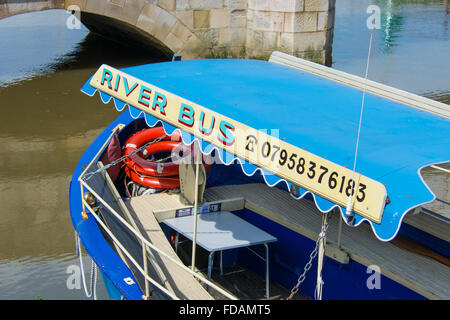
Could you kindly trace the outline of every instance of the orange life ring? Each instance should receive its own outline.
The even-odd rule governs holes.
[[[143,152],[139,152],[125,159],[126,165],[138,173],[145,175],[158,176],[172,176],[178,174],[178,165],[172,162],[160,163],[150,161],[145,159],[145,156],[155,153],[165,151],[171,151],[179,145],[181,140],[180,134],[177,132],[171,136],[167,136],[160,141],[151,145]],[[124,155],[128,155],[145,144],[161,137],[165,135],[164,129],[161,127],[155,127],[153,128],[149,128],[138,132],[129,138],[126,142],[124,151]]]
[[[171,152],[180,146],[181,142],[181,135],[177,130],[172,136],[167,136],[163,127],[154,127],[139,131],[130,137],[126,142],[123,154],[128,155],[149,142],[159,138],[165,136],[161,141],[156,142],[147,147],[143,152],[139,152],[124,159],[125,165],[125,172],[127,176],[137,183],[151,188],[162,189],[173,189],[179,187],[179,164],[174,162],[154,162],[146,159],[146,157],[156,153],[167,151]],[[183,145],[179,151],[183,151],[183,157],[191,153],[191,149],[193,145],[189,147]],[[211,166],[206,164],[204,169],[208,172]]]
[[[179,176],[167,177],[156,177],[140,175],[131,169],[127,166],[125,166],[125,173],[134,181],[140,184],[151,188],[160,189],[174,189],[179,187]]]
[[[138,154],[137,158],[132,165],[133,169],[138,173],[146,175],[159,176],[171,176],[178,175],[178,163],[172,162],[155,162],[145,159],[145,157],[152,155],[156,153],[165,152],[171,152],[180,146],[180,142],[174,141],[161,141],[150,145],[143,152]]]

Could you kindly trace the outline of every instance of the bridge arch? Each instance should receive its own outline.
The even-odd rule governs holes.
[[[113,39],[121,41],[129,41],[134,44],[138,43],[145,48],[156,48],[170,56],[175,52],[181,54],[185,59],[197,58],[203,55],[206,48],[198,37],[176,16],[175,11],[155,4],[156,1],[140,0],[52,0],[48,1],[32,0],[0,0],[0,19],[23,13],[53,9],[80,10],[74,13],[88,29]]]
[[[79,8],[80,19],[89,29],[113,38],[121,36],[121,40],[133,38],[145,45],[151,44],[159,48],[168,55],[175,52],[181,54],[184,59],[207,57],[220,57],[268,58],[271,52],[278,50],[320,63],[331,64],[331,54],[334,25],[335,0],[279,0],[275,1],[239,0],[46,0],[0,0],[0,19],[16,14],[47,9],[66,9]]]

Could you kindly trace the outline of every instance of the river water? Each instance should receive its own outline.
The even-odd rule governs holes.
[[[68,190],[72,172],[80,156],[89,144],[117,114],[112,104],[103,105],[98,98],[90,98],[78,90],[102,63],[120,67],[167,60],[157,53],[151,54],[125,47],[90,33],[86,28],[68,29],[65,24],[68,16],[64,10],[51,10],[42,12],[24,14],[0,20],[0,115],[1,121],[0,133],[0,299],[85,299],[84,291],[69,280],[68,268],[79,265],[75,252],[74,233],[69,214]],[[337,4],[333,53],[333,68],[363,76],[365,70],[370,34],[365,25],[367,5],[374,3],[382,8],[382,29],[375,31],[368,78],[450,104],[450,39],[448,27],[449,16],[443,12],[442,1],[402,1],[338,0]],[[97,294],[99,299],[108,298],[103,284],[99,280]],[[437,185],[447,183],[447,179],[435,178]],[[89,265],[86,259],[85,269],[89,279]]]

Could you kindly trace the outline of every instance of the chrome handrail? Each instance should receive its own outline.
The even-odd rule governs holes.
[[[178,297],[167,290],[155,280],[149,276],[147,270],[143,270],[131,255],[97,215],[94,210],[85,200],[83,186],[109,210],[114,216],[138,238],[143,245],[143,252],[147,252],[147,247],[152,250],[157,252],[182,269],[193,276],[200,281],[217,291],[224,296],[232,300],[237,300],[237,298],[202,276],[193,271],[155,246],[146,239],[136,230],[100,196],[83,180],[83,177],[101,153],[105,150],[111,139],[116,132],[120,125],[112,130],[112,134],[106,139],[106,141],[77,179],[80,183],[83,208],[87,208],[91,213],[99,224],[108,234],[114,242],[130,260],[136,267],[146,280],[146,285],[145,292],[146,298],[148,298],[148,290],[147,281],[149,281],[166,294],[173,299],[178,300],[180,299]],[[147,269],[146,264],[146,256],[144,253],[144,269]]]
[[[237,300],[237,298],[202,276],[196,273],[167,254],[155,246],[146,239],[137,231],[130,225],[103,199],[88,185],[80,179],[80,181],[106,208],[112,212],[114,216],[148,247],[162,255],[169,260],[199,280],[210,286],[226,297],[233,300]],[[123,246],[106,226],[97,215],[88,203],[83,199],[82,200],[84,204],[93,215],[94,217],[111,237],[113,240],[130,259],[135,265],[138,269],[145,277],[147,279],[154,284],[154,282],[150,280],[151,278],[144,274],[143,270],[140,267],[126,250]],[[172,297],[173,296],[164,289],[163,291]],[[159,285],[157,287],[161,289]]]

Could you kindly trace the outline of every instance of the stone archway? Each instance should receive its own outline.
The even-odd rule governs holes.
[[[116,32],[127,30],[129,35],[133,34],[167,51],[179,53],[186,59],[205,57],[223,57],[264,58],[269,56],[272,51],[278,50],[321,63],[326,63],[331,54],[334,25],[335,0],[47,0],[0,0],[0,19],[19,13],[51,9],[79,8],[82,21],[92,30],[96,30],[101,33],[115,28]]]

